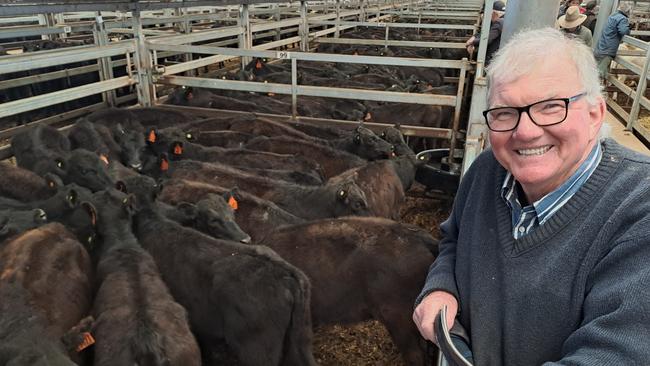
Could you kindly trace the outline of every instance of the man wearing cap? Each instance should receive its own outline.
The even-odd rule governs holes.
[[[565,14],[560,17],[557,21],[560,29],[566,34],[577,38],[583,41],[588,47],[592,47],[592,34],[589,29],[582,25],[587,18],[587,15],[581,14],[578,6],[572,6],[567,9]]]
[[[585,11],[584,15],[588,17],[582,25],[589,29],[593,35],[594,32],[597,19],[597,1],[593,0],[587,3],[585,7]]]
[[[599,75],[602,79],[606,79],[610,63],[615,57],[620,43],[623,37],[630,34],[630,28],[628,18],[631,7],[628,3],[622,2],[619,6],[616,12],[609,16],[606,24],[603,28],[600,38],[594,51],[594,55],[598,64]]]
[[[498,50],[503,26],[503,17],[505,10],[505,2],[497,0],[493,4],[493,10],[491,16],[491,22],[489,35],[485,63],[489,64],[493,54]],[[478,46],[480,41],[480,32],[479,32],[466,41],[466,47],[470,56]]]

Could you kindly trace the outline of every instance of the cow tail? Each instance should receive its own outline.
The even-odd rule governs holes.
[[[148,319],[148,316],[139,312],[136,322],[135,337],[131,344],[132,356],[138,366],[169,366],[169,361],[165,356],[165,351],[163,345],[163,336],[156,331],[155,328]]]
[[[294,267],[290,270],[293,287],[293,304],[291,315],[290,323],[284,339],[284,346],[283,365],[317,365],[313,356],[312,344],[313,338],[311,322],[310,300],[311,294],[311,286],[308,277],[298,269]]]

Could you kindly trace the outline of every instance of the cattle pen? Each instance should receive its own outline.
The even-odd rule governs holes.
[[[169,276],[176,271],[164,250],[142,244],[152,255],[171,294],[189,313],[189,328],[196,336],[203,364],[262,365],[253,354],[268,352],[269,359],[282,350],[296,359],[276,364],[401,365],[433,363],[433,345],[426,345],[422,356],[413,350],[422,345],[410,319],[411,297],[380,305],[377,297],[390,297],[388,292],[359,291],[376,285],[349,280],[345,275],[374,279],[389,289],[412,297],[410,286],[381,277],[395,267],[417,262],[403,276],[423,277],[435,250],[431,248],[440,223],[448,216],[460,178],[482,151],[489,147],[487,126],[481,112],[487,107],[486,55],[489,32],[480,32],[480,47],[468,54],[465,41],[482,29],[489,29],[493,0],[304,0],[285,2],[258,0],[8,0],[0,2],[0,165],[0,265],[4,277],[3,244],[11,220],[2,200],[14,190],[2,186],[25,155],[14,142],[36,130],[66,138],[66,155],[96,136],[116,135],[115,139],[94,149],[93,159],[107,163],[89,167],[67,157],[59,159],[58,150],[51,153],[53,167],[35,164],[29,168],[43,177],[39,193],[47,197],[52,187],[65,192],[67,215],[61,219],[90,253],[81,266],[96,260],[97,220],[120,204],[115,198],[104,210],[94,210],[72,177],[83,171],[106,170],[107,178],[99,178],[132,195],[119,197],[124,205],[153,196],[184,223],[176,230],[200,245],[204,237],[185,230],[188,226],[211,237],[211,243],[222,243],[204,216],[225,212],[232,222],[222,225],[242,243],[263,244],[279,254],[253,249],[234,249],[228,256],[249,255],[272,269],[263,273],[284,273],[256,288],[244,279],[258,268],[232,265],[233,273],[207,266],[224,277],[199,278],[210,284],[225,278],[249,286],[242,293],[276,290],[267,304],[261,296],[253,297],[268,316],[237,302],[232,318],[253,316],[261,323],[288,323],[281,336],[269,332],[252,341],[243,339],[253,333],[244,319],[227,331],[238,334],[228,338],[210,328],[228,327],[202,314],[199,304],[216,305],[198,297],[219,291],[207,286],[193,293]],[[612,66],[605,88],[612,125],[645,151],[650,139],[650,104],[647,83],[650,60],[649,0],[636,0],[631,18],[636,20]],[[349,265],[315,264],[326,268],[314,274],[292,260],[311,263],[312,253],[300,254],[301,241],[318,241],[344,252],[353,246],[376,249],[352,258]],[[550,20],[533,15],[559,5],[559,0],[509,0],[505,33]],[[310,336],[295,340],[297,334],[312,333],[310,322],[301,330],[279,311],[290,308],[291,317],[301,318],[298,299],[306,292],[301,275],[311,280],[314,361],[300,352],[312,349]],[[128,185],[134,171],[154,177],[148,196]],[[401,161],[406,148],[412,175],[386,172],[386,161]],[[599,26],[615,9],[616,0],[600,0]],[[29,229],[43,224],[45,211],[28,211]],[[397,245],[419,245],[410,256],[392,253]],[[324,248],[319,254],[332,262],[348,260]],[[81,350],[70,358],[78,364],[92,364]],[[215,338],[228,339],[214,348],[204,345]],[[347,293],[323,278],[351,286]],[[65,180],[49,173],[70,169]],[[396,243],[394,248],[378,239],[382,234]],[[81,130],[90,121],[104,129]],[[374,151],[359,151],[372,138]],[[162,226],[156,228],[172,237],[174,229]],[[150,231],[137,240],[157,240]],[[241,291],[224,285],[226,296]],[[256,348],[273,341],[280,347]],[[326,287],[331,300],[318,292]],[[336,233],[321,228],[341,227]],[[127,151],[139,150],[121,161]],[[175,243],[161,239],[169,249]],[[219,178],[228,183],[211,185]],[[245,149],[250,155],[234,155]],[[349,314],[339,308],[349,306]]]

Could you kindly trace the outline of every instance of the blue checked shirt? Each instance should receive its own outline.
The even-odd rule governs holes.
[[[524,207],[521,206],[516,187],[516,181],[510,172],[507,173],[501,191],[501,195],[504,200],[511,210],[512,224],[512,233],[514,238],[518,239],[533,231],[537,227],[542,225],[570,199],[588,179],[597,167],[602,157],[602,148],[598,142],[587,158],[570,178],[558,188],[532,204]]]

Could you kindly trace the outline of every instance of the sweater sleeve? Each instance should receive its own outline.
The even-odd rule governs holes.
[[[650,359],[650,349],[647,345],[647,341],[650,337],[650,276],[650,268],[647,264],[647,260],[650,256],[650,236],[646,234],[637,238],[618,243],[602,258],[589,275],[583,306],[583,320],[579,327],[568,337],[563,346],[563,356],[559,361],[546,363],[543,366],[562,365],[645,365]]]
[[[629,25],[629,21],[627,17],[623,17],[617,25],[617,30],[620,36],[622,37],[631,33],[631,30]]]
[[[456,217],[454,209],[448,219],[440,225],[442,239],[439,243],[439,254],[430,268],[423,289],[417,298],[415,304],[416,307],[428,294],[439,290],[448,292],[454,296],[459,301],[458,292],[455,279],[456,243],[458,235],[458,229]]]

